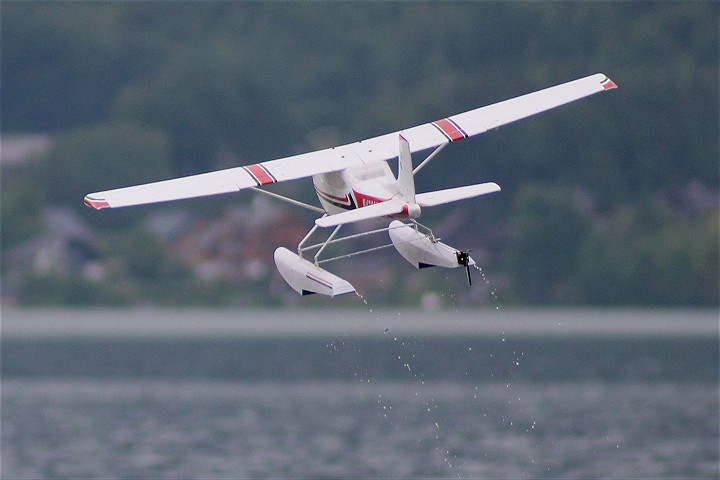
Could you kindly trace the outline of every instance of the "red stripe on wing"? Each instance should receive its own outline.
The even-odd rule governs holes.
[[[258,186],[274,183],[277,181],[273,175],[261,164],[256,164],[243,167],[244,170],[247,171],[258,184]]]
[[[467,137],[468,135],[456,124],[446,117],[445,119],[439,120],[431,123],[438,129],[451,141],[454,141],[462,139]]]

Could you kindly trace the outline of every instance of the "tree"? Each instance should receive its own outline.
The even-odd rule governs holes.
[[[42,188],[50,202],[69,206],[89,218],[91,212],[82,204],[83,196],[92,192],[134,184],[160,180],[171,176],[168,141],[166,136],[154,130],[129,124],[103,124],[75,130],[57,136],[44,162],[42,172]],[[101,212],[92,216],[92,224],[108,227],[118,227],[137,214],[126,210]]]
[[[719,298],[718,219],[716,212],[697,218],[684,218],[675,214],[658,204],[650,204],[643,207],[626,206],[598,224],[593,235],[589,236],[579,252],[577,266],[572,283],[572,296],[580,303],[599,305],[653,305],[674,306],[681,305],[704,306],[717,306],[720,302]]]
[[[513,204],[512,223],[508,249],[507,267],[513,278],[515,299],[520,303],[539,304],[547,304],[559,300],[556,286],[563,283],[573,272],[578,252],[589,231],[589,219],[581,210],[582,193],[578,189],[561,185],[530,184],[521,188]]]

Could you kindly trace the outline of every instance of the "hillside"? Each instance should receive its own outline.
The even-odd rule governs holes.
[[[379,303],[418,304],[431,293],[447,304],[533,304],[718,306],[718,137],[718,4],[714,2],[411,2],[407,3],[143,2],[4,2],[0,3],[0,46],[2,162],[2,281],[4,301],[25,304],[275,304],[292,302],[272,265],[272,250],[278,245],[293,246],[312,223],[312,216],[247,194],[130,210],[93,212],[83,206],[82,197],[92,191],[260,161],[363,138],[418,124],[596,72],[608,73],[620,89],[449,147],[417,177],[419,191],[492,180],[504,187],[500,195],[446,208],[422,218],[440,236],[459,247],[471,247],[489,283],[468,290],[463,275],[413,271],[392,253],[338,266],[338,273],[355,270],[354,284]],[[21,133],[46,142],[19,160],[7,161],[6,146]],[[281,188],[309,202],[315,201],[307,184],[299,181]],[[404,286],[390,289],[373,284],[366,272],[379,272],[384,282]]]

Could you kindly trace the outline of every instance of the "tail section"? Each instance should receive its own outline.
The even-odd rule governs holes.
[[[339,225],[382,217],[398,217],[414,219],[420,216],[422,208],[435,206],[471,198],[478,196],[500,191],[500,187],[496,183],[492,182],[423,193],[416,195],[410,146],[406,138],[400,133],[399,138],[398,173],[397,182],[398,195],[387,201],[319,218],[315,222],[318,227],[334,227]]]
[[[415,197],[415,187],[413,175],[413,170],[410,147],[407,139],[400,133],[399,138],[398,175],[397,183],[401,200],[409,204],[413,204],[416,202]]]

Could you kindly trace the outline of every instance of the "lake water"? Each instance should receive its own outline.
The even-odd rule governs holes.
[[[2,310],[2,478],[629,478],[718,478],[718,312],[666,311],[479,311],[439,313],[314,310],[285,311],[203,310],[24,311]]]

